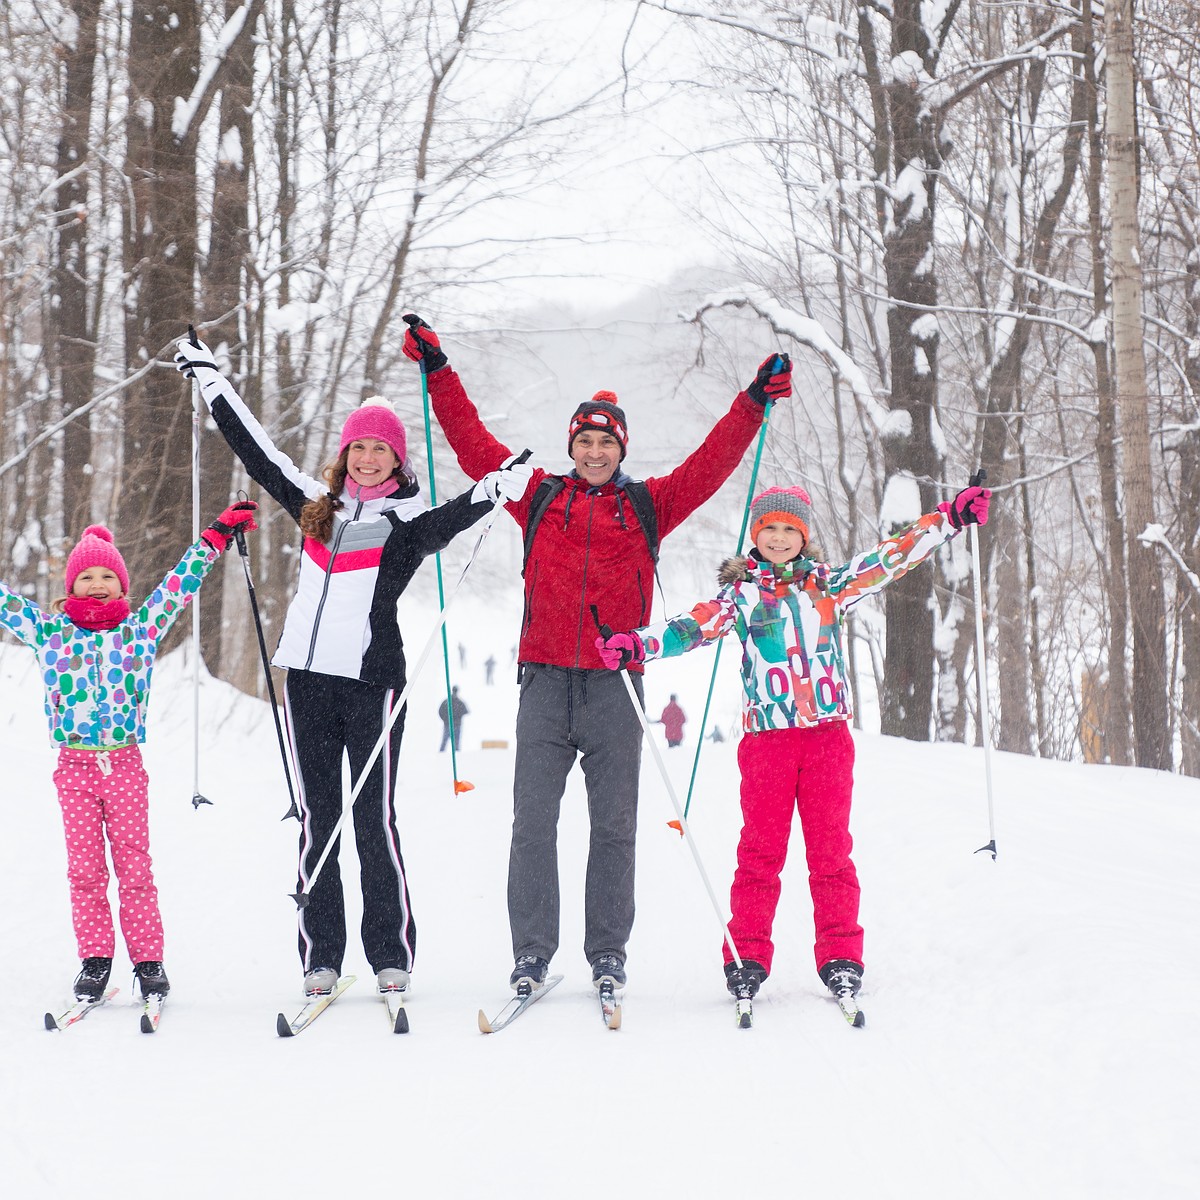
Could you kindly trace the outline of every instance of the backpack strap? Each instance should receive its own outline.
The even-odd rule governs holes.
[[[525,529],[523,543],[522,577],[531,551],[534,537],[538,527],[549,505],[565,486],[565,482],[562,477],[549,475],[544,478],[535,491],[531,503]]]
[[[655,577],[662,595],[662,586],[657,569],[659,545],[658,520],[649,489],[643,480],[626,479],[621,489],[637,517],[653,562]],[[565,480],[560,476],[546,476],[534,492],[525,529],[523,544],[522,577],[530,554],[537,529],[549,506],[565,486]]]

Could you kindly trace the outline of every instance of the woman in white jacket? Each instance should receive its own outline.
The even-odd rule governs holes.
[[[298,890],[304,889],[341,813],[343,754],[356,781],[383,730],[395,697],[405,687],[405,663],[396,602],[422,561],[491,510],[497,500],[522,496],[532,471],[521,464],[489,474],[468,491],[430,511],[420,500],[418,484],[407,466],[405,428],[386,400],[370,399],[349,415],[342,429],[338,456],[318,480],[304,474],[277,448],[217,367],[208,347],[185,338],[178,343],[177,368],[196,381],[217,426],[252,478],[294,517],[304,537],[298,583],[272,664],[287,670],[285,704],[302,827],[299,848]],[[395,776],[404,720],[402,712],[355,803],[353,817],[361,869],[363,946],[381,991],[406,987],[415,956],[415,927],[394,813]],[[343,892],[335,845],[299,914],[299,947],[306,995],[331,993],[341,971],[346,942]]]

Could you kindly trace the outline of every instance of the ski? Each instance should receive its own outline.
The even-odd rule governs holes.
[[[326,995],[316,995],[308,999],[295,1018],[290,1021],[283,1012],[278,1013],[276,1027],[279,1037],[292,1037],[303,1031],[342,994],[355,982],[356,976],[348,975],[340,978],[334,990]]]
[[[379,993],[384,1001],[387,1012],[389,1025],[393,1033],[399,1034],[409,1032],[408,1016],[404,1004],[404,989],[392,987],[383,990]]]
[[[494,1019],[489,1020],[481,1008],[478,1013],[478,1026],[481,1033],[488,1034],[500,1031],[508,1026],[533,1004],[560,983],[563,979],[563,975],[552,975],[547,978],[544,984],[526,993],[519,992],[501,1011]]]
[[[847,994],[834,997],[841,1013],[848,1023],[855,1028],[863,1028],[865,1024],[865,1015],[859,1007],[854,996]]]
[[[607,1028],[611,1030],[617,1030],[621,1027],[622,1010],[620,1001],[616,998],[615,989],[615,981],[609,976],[604,976],[599,980],[597,991],[602,1017]]]
[[[140,1022],[141,1033],[152,1034],[157,1031],[160,1021],[163,1007],[166,999],[165,995],[152,993],[144,997]]]
[[[90,1011],[101,1006],[118,993],[118,987],[112,987],[96,1000],[74,1000],[59,1015],[47,1011],[44,1017],[45,1029],[50,1030],[64,1030],[83,1019]]]
[[[735,997],[735,1015],[738,1028],[749,1029],[753,1027],[753,1001],[750,995]]]

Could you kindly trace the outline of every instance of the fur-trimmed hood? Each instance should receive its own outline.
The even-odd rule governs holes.
[[[717,577],[721,588],[740,583],[762,584],[773,575],[770,564],[753,557],[740,555],[727,558],[719,565]],[[780,564],[792,566],[792,578],[786,581],[780,576],[774,575],[776,584],[789,582],[801,585],[814,573],[820,587],[829,569],[821,570],[822,565],[805,555],[792,560],[791,564]]]

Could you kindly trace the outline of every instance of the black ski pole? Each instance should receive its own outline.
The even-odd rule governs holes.
[[[239,526],[233,531],[245,575],[261,658],[264,669],[268,693],[290,799],[290,808],[281,821],[294,817],[300,819],[287,758],[287,754],[265,640],[250,567],[244,531]]]

